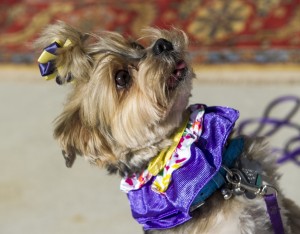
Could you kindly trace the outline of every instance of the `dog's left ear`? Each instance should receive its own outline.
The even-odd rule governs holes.
[[[43,76],[47,79],[56,79],[57,84],[62,84],[69,81],[74,81],[72,86],[73,90],[65,104],[63,112],[57,119],[55,125],[54,136],[58,141],[62,149],[63,155],[66,161],[66,166],[71,167],[75,159],[76,155],[83,155],[91,162],[98,165],[104,165],[113,162],[115,158],[110,149],[107,135],[102,132],[95,126],[91,126],[83,121],[84,117],[82,111],[82,103],[86,90],[86,85],[90,79],[90,72],[92,71],[94,61],[88,53],[89,47],[89,42],[87,39],[89,36],[59,20],[58,22],[45,28],[35,43],[35,47],[44,49],[38,60],[40,69]]]

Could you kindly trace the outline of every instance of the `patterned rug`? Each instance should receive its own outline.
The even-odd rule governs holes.
[[[300,63],[300,0],[170,0],[155,0],[149,1],[127,0],[75,0],[71,1],[17,0],[1,0],[0,5],[0,63],[33,63],[36,58],[33,51],[30,47],[31,43],[37,36],[43,27],[59,19],[67,22],[86,31],[114,30],[135,37],[139,37],[140,30],[148,26],[155,26],[163,28],[177,27],[187,32],[191,42],[190,46],[193,62],[197,64],[225,64],[248,63],[255,64]]]

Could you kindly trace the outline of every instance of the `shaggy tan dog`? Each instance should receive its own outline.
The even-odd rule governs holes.
[[[61,22],[46,27],[36,44],[42,48],[52,44],[55,48],[48,48],[48,55],[40,56],[41,70],[43,75],[50,79],[55,77],[58,84],[71,82],[72,90],[61,114],[56,121],[54,136],[58,141],[63,151],[67,166],[71,167],[77,154],[83,156],[92,163],[104,167],[111,173],[119,173],[127,181],[146,172],[149,180],[146,185],[157,176],[149,173],[149,166],[160,152],[168,151],[174,142],[173,137],[192,115],[191,108],[187,108],[194,75],[187,56],[188,39],[184,32],[176,29],[169,30],[147,29],[139,41],[129,40],[117,33],[105,32],[98,34],[85,34]],[[264,198],[270,188],[278,187],[274,160],[269,154],[262,139],[253,139],[244,136],[242,150],[237,157],[250,162],[257,162],[258,167],[233,170],[223,165],[217,170],[226,170],[224,177],[226,182],[215,191],[203,202],[192,205],[190,201],[185,208],[175,208],[179,211],[171,215],[155,216],[147,219],[148,212],[143,217],[136,214],[136,210],[141,202],[132,194],[134,189],[141,192],[143,184],[138,188],[129,189],[128,193],[135,218],[144,225],[145,233],[282,233],[273,225],[266,209]],[[281,219],[285,233],[298,233],[300,229],[300,213],[298,208],[278,191],[277,198],[280,207]],[[160,200],[169,199],[168,191],[172,190],[176,184],[175,175],[189,165],[187,160],[186,164],[179,165],[165,191],[160,193],[151,191],[152,196],[158,196],[156,208],[147,203],[144,208],[151,213],[150,208],[159,209]],[[264,178],[261,186],[250,181],[249,169],[255,174],[260,174]],[[208,110],[205,106],[199,106],[199,113],[204,113],[200,118],[204,125],[199,125],[201,129],[206,127],[205,123]],[[176,214],[182,214],[185,218],[178,223],[160,224],[161,220],[176,219]],[[224,144],[220,146],[224,152],[233,138],[221,133]],[[164,157],[164,167],[171,159],[175,156]],[[143,202],[149,198],[138,196]],[[188,197],[190,192],[186,192],[182,197]],[[141,46],[141,41],[149,46]],[[206,150],[202,144],[202,152]],[[174,148],[171,153],[178,152]],[[194,194],[191,201],[196,200]],[[231,127],[227,132],[231,134]],[[209,157],[209,152],[205,157]]]

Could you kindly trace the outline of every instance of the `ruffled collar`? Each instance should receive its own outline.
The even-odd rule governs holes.
[[[191,218],[190,213],[190,208],[201,191],[217,174],[220,169],[222,163],[222,159],[227,139],[230,134],[239,115],[238,111],[227,107],[208,107],[204,105],[197,104],[189,107],[190,113],[190,117],[177,146],[169,158],[164,157],[162,170],[158,167],[158,174],[152,172],[151,168],[138,175],[124,178],[121,183],[122,190],[126,191],[130,204],[133,217],[143,226],[145,230],[154,229],[166,229],[174,227],[187,221]],[[159,163],[163,160],[157,160]]]

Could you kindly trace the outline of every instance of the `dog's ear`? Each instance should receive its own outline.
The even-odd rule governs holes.
[[[58,141],[60,145],[66,162],[66,166],[71,167],[75,159],[76,155],[86,156],[84,157],[93,164],[100,166],[104,166],[108,163],[110,164],[116,162],[116,158],[112,152],[110,147],[111,143],[106,135],[101,132],[99,128],[95,126],[91,126],[86,123],[84,123],[80,107],[81,100],[80,94],[80,90],[74,90],[71,94],[68,101],[65,105],[64,110],[60,116],[56,120],[55,124],[54,137]],[[74,96],[76,92],[76,97]]]
[[[70,109],[68,110],[65,105],[65,110],[56,120],[54,134],[54,138],[58,141],[61,148],[63,156],[65,160],[66,166],[70,168],[73,164],[76,158],[76,154],[82,154],[81,147],[78,147],[80,142],[79,139],[84,136],[86,131],[86,135],[88,135],[88,131],[83,126],[79,116],[79,111],[75,109],[73,110]]]
[[[67,81],[75,80],[76,82],[89,80],[89,73],[91,70],[92,64],[92,60],[86,51],[87,51],[86,41],[89,36],[72,27],[61,21],[56,22],[58,23],[46,27],[34,44],[38,48],[45,48],[38,60],[42,76],[46,77],[48,79],[56,78],[57,83],[61,84]]]

